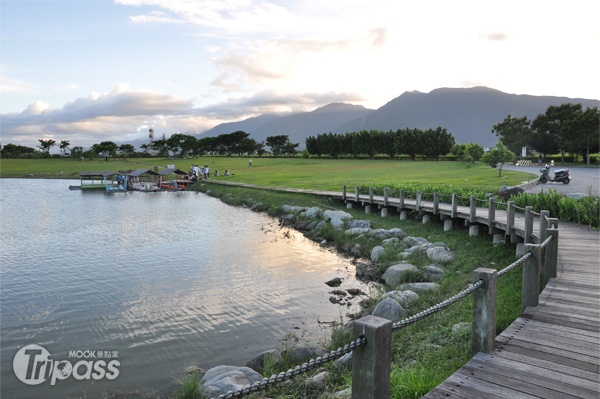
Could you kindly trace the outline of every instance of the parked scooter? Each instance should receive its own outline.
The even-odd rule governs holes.
[[[540,183],[545,183],[549,181],[552,182],[561,182],[564,184],[569,184],[571,179],[570,169],[563,169],[555,170],[553,178],[550,178],[550,169],[551,165],[547,164],[546,163],[545,167],[540,169],[541,174],[539,178]]]

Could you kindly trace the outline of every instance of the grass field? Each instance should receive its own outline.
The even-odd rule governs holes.
[[[79,171],[114,171],[126,169],[151,168],[156,166],[163,168],[170,164],[188,172],[192,163],[209,165],[212,173],[217,169],[221,175],[217,178],[257,185],[320,190],[341,191],[343,186],[396,185],[411,186],[428,185],[445,185],[477,189],[496,193],[501,185],[512,186],[535,178],[532,174],[504,170],[500,178],[497,170],[481,164],[468,165],[460,162],[437,162],[376,160],[280,158],[253,158],[252,167],[248,167],[248,158],[236,157],[203,157],[188,159],[148,158],[136,158],[128,161],[114,160],[105,161],[101,159],[80,161],[71,159],[39,159],[35,160],[9,159],[0,159],[0,177],[19,177],[56,178],[78,178]],[[227,169],[232,175],[228,177],[222,176]]]

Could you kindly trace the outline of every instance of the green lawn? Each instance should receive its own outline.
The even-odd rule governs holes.
[[[499,178],[497,170],[481,164],[469,165],[458,162],[435,162],[378,160],[279,158],[253,158],[252,167],[248,167],[248,158],[238,157],[203,157],[187,159],[147,158],[135,158],[128,161],[114,160],[105,161],[101,159],[83,161],[68,159],[39,159],[35,160],[5,159],[0,160],[0,177],[24,177],[29,174],[39,178],[77,178],[80,171],[116,171],[122,169],[153,168],[155,166],[162,168],[172,164],[185,171],[189,170],[192,163],[209,165],[212,173],[217,169],[221,175],[217,178],[263,186],[339,191],[345,185],[350,189],[357,185],[363,187],[371,185],[419,186],[448,185],[497,192],[501,185],[511,186],[534,179],[534,175],[521,172],[504,171]],[[222,176],[227,169],[232,175],[228,177]]]

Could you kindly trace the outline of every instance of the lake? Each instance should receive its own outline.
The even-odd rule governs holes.
[[[84,390],[89,397],[107,389],[120,391],[151,390],[162,395],[170,393],[189,365],[206,369],[220,364],[242,365],[263,350],[283,347],[289,338],[320,343],[329,336],[329,325],[358,308],[330,304],[330,289],[324,282],[337,276],[345,279],[342,288],[366,288],[354,278],[354,268],[350,261],[322,248],[294,230],[280,229],[277,219],[242,208],[232,207],[204,194],[195,192],[115,193],[72,191],[67,187],[80,181],[60,180],[0,179],[1,239],[0,261],[2,398],[77,397]],[[25,367],[20,375],[13,363]],[[65,371],[67,363],[74,367]]]

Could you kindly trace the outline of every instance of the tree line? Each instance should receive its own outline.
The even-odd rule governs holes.
[[[492,133],[496,134],[508,149],[516,154],[521,154],[521,148],[526,147],[534,150],[545,157],[549,154],[561,153],[563,164],[565,153],[577,154],[582,156],[590,164],[590,154],[597,153],[600,149],[600,115],[598,107],[584,109],[580,103],[576,104],[567,103],[559,106],[549,106],[545,113],[538,115],[535,119],[531,120],[526,117],[514,117],[510,114],[501,122],[493,126]]]

